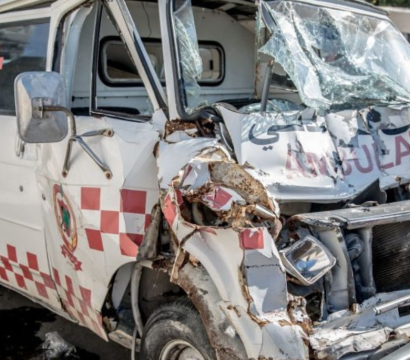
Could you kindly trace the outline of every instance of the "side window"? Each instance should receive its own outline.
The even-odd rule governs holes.
[[[226,71],[224,67],[225,63],[224,56],[225,56],[224,51],[222,47],[219,43],[213,42],[203,42],[199,39],[199,53],[203,64],[203,68],[200,80],[197,82],[201,85],[209,85],[207,86],[218,85],[222,81],[225,75],[224,71]]]
[[[130,60],[126,49],[120,38],[108,37],[101,41],[100,75],[105,84],[109,86],[118,86],[126,84],[135,86],[142,85],[141,79],[135,68]],[[207,86],[218,85],[224,79],[224,52],[222,46],[215,42],[203,42],[199,41],[199,52],[202,60],[203,68],[199,84]],[[165,84],[164,63],[161,40],[159,39],[142,39],[154,69],[162,83]]]
[[[131,60],[124,44],[119,37],[107,37],[101,41],[100,75],[105,83],[109,86],[114,86],[120,84],[131,84],[136,86],[141,85],[142,87],[142,80]],[[159,78],[163,81],[165,77],[163,68],[164,68],[161,43],[159,39],[150,39],[145,42],[143,38],[144,45],[149,56],[149,58]]]
[[[47,46],[49,34],[49,21],[42,21],[18,23],[0,26],[0,113],[11,115],[15,115],[14,86],[14,81],[17,75],[23,72],[32,71],[46,71]]]

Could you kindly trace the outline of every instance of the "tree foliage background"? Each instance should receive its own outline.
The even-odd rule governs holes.
[[[393,6],[406,7],[410,7],[410,0],[367,0],[370,2],[375,5],[382,6]]]

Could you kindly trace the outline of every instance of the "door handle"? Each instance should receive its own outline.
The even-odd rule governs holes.
[[[15,153],[17,157],[22,158],[24,155],[25,149],[25,145],[26,145],[24,141],[17,135],[15,147]]]

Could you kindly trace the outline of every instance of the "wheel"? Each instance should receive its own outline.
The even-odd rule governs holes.
[[[139,359],[144,360],[216,360],[215,352],[210,345],[207,334],[198,313],[191,303],[187,300],[179,300],[160,307],[151,315],[147,322],[142,339],[141,348]]]

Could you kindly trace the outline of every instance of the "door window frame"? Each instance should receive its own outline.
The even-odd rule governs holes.
[[[184,87],[181,69],[179,65],[181,60],[180,50],[177,41],[173,18],[175,7],[175,0],[167,0],[165,6],[165,19],[168,35],[168,43],[170,52],[172,71],[173,85],[173,89],[175,96],[175,104],[177,113],[182,120],[189,121],[197,121],[199,116],[199,111],[195,111],[192,113],[187,113],[187,105],[186,92]]]
[[[107,116],[124,120],[133,121],[146,121],[150,120],[152,116],[142,115],[131,115],[121,114],[107,110],[98,109],[97,104],[97,83],[99,74],[99,70],[101,51],[101,43],[100,39],[102,18],[104,10],[120,34],[121,32],[119,22],[121,22],[123,26],[127,26],[132,31],[133,43],[128,42],[123,34],[122,40],[127,49],[130,54],[134,64],[138,61],[142,64],[144,74],[149,83],[147,83],[142,75],[142,85],[147,89],[148,97],[151,102],[154,106],[154,112],[157,106],[167,113],[168,107],[164,91],[156,73],[152,69],[147,53],[134,23],[130,24],[130,20],[126,17],[132,18],[124,1],[125,0],[116,0],[115,5],[111,2],[106,3],[100,0],[96,4],[97,7],[94,30],[93,47],[92,72],[90,102],[90,112],[92,116]],[[118,6],[122,18],[118,18],[112,10],[110,6]],[[133,51],[130,50],[136,50],[137,58],[132,57]],[[153,99],[149,90],[152,89]]]

